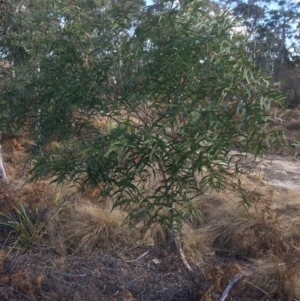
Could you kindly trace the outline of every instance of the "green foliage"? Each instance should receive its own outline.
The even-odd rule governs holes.
[[[266,151],[267,125],[270,118],[268,112],[271,102],[279,98],[269,82],[254,68],[245,48],[244,37],[234,32],[234,24],[227,14],[210,16],[199,0],[157,12],[134,1],[123,0],[101,9],[87,9],[78,0],[61,6],[56,2],[48,2],[42,15],[32,15],[32,38],[27,47],[33,62],[19,69],[17,75],[23,88],[15,92],[15,99],[24,106],[18,110],[13,122],[17,124],[26,120],[36,143],[33,153],[33,180],[49,174],[58,182],[72,181],[87,185],[105,184],[102,193],[129,212],[131,221],[143,220],[148,223],[158,222],[169,228],[176,223],[179,227],[186,215],[195,214],[194,200],[208,189],[220,191],[226,187],[227,178],[239,174],[238,157],[230,150],[235,149],[241,152],[252,152],[258,156]],[[59,29],[51,23],[54,13],[62,23]],[[102,122],[110,122],[115,125],[108,130],[98,125]],[[46,148],[53,140],[61,146],[56,148]]]

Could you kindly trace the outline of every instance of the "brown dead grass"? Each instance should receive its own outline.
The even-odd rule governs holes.
[[[206,242],[219,256],[227,258],[239,258],[247,263],[242,270],[249,276],[239,285],[240,293],[253,296],[258,300],[298,300],[300,296],[300,214],[299,192],[276,191],[268,185],[262,185],[252,177],[242,177],[245,187],[245,195],[251,207],[246,210],[243,202],[237,202],[229,190],[225,193],[229,198],[219,199],[218,203],[211,207],[204,223],[199,225],[199,231],[206,237]],[[224,289],[225,279],[231,278],[226,276],[224,268],[219,269],[219,274],[216,269],[211,272],[212,282],[215,289],[220,291]]]
[[[276,149],[275,151],[285,155],[290,155],[298,157],[300,149],[299,150],[300,145],[298,145],[300,141],[300,109],[299,108],[295,109],[276,109],[276,118],[274,122],[274,127],[284,132],[284,138],[285,136],[287,146],[281,149]],[[293,148],[288,146],[293,145]]]
[[[134,236],[139,240],[136,242],[140,245],[151,246],[164,247],[169,244],[172,239],[172,235],[170,231],[164,228],[159,224],[158,223],[154,223],[148,227],[146,226],[142,223],[139,223],[133,230]]]
[[[113,119],[106,116],[92,116],[94,117],[90,120],[89,121],[92,126],[106,133],[108,133],[113,129],[117,127],[117,122],[113,120]]]
[[[258,260],[249,268],[250,274],[246,280],[246,282],[256,288],[260,292],[261,296],[272,300],[297,300],[297,298],[300,298],[300,283],[299,272],[300,262],[278,262],[268,259]]]
[[[210,242],[214,248],[229,250],[237,254],[248,257],[259,258],[263,256],[270,255],[280,258],[284,257],[288,250],[295,247],[300,247],[300,205],[290,205],[288,204],[279,206],[278,202],[272,202],[272,193],[265,196],[253,191],[249,194],[252,196],[252,206],[247,212],[243,206],[230,204],[226,203],[215,212],[206,223],[205,229]]]
[[[227,264],[222,267],[218,265],[214,265],[210,267],[207,278],[210,288],[208,292],[202,292],[202,300],[209,300],[211,294],[215,296],[215,292],[222,293],[230,282],[240,273],[244,275],[242,280],[238,284],[234,285],[230,291],[231,300],[259,300],[274,300],[278,301],[289,300],[298,300],[300,296],[300,288],[299,267],[300,263],[297,264],[293,263],[274,261],[274,258],[266,258],[253,261],[252,264],[239,264],[235,262]]]
[[[264,217],[255,215],[243,216],[243,211],[242,210],[235,212],[228,212],[221,216],[216,217],[216,219],[210,221],[208,226],[206,229],[208,236],[211,241],[212,247],[221,250],[231,251],[232,253],[247,257],[258,258],[268,255],[273,255],[277,257],[282,257],[286,252],[288,247],[282,238],[282,230],[279,225],[277,220],[272,218],[266,220]]]
[[[298,205],[291,205],[287,204],[287,205],[280,207],[279,207],[274,210],[276,215],[276,219],[277,219],[281,229],[281,238],[282,240],[287,242],[290,246],[300,247],[300,204]]]
[[[116,249],[128,244],[132,243],[132,238],[129,230],[124,224],[124,220],[125,216],[124,213],[117,209],[112,211],[104,209],[99,205],[88,202],[83,202],[71,205],[68,211],[67,218],[63,223],[62,230],[65,234],[69,245],[76,250],[92,250],[97,247],[103,250]]]
[[[194,229],[190,224],[184,223],[181,231],[181,235],[182,247],[185,254],[188,260],[196,264],[201,264],[210,260],[211,260],[214,254],[211,248],[208,247],[205,242],[205,236],[201,230],[202,229]]]
[[[40,292],[41,285],[45,278],[44,274],[31,275],[21,269],[14,269],[13,265],[11,261],[7,256],[6,251],[0,251],[0,292],[1,300],[5,301],[22,300],[35,300],[35,296],[39,294]]]

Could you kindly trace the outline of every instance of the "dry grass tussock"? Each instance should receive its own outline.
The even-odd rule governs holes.
[[[201,229],[194,229],[190,224],[186,223],[184,223],[182,228],[181,235],[182,247],[185,254],[187,258],[187,260],[196,264],[201,264],[205,261],[207,262],[212,258],[213,254],[212,249],[207,246],[205,242],[205,236]]]
[[[61,211],[55,212],[48,217],[48,229],[52,247],[55,247],[57,253],[61,254],[65,254],[68,248],[72,252],[91,251],[97,248],[97,250],[119,250],[125,247],[142,245],[147,246],[166,247],[164,246],[169,245],[172,238],[171,231],[164,228],[159,224],[155,223],[148,227],[141,223],[132,228],[124,222],[127,216],[125,212],[118,209],[111,210],[104,207],[103,204],[96,203],[86,200],[80,200],[72,204],[64,206]],[[193,238],[189,237],[189,241],[185,244],[191,246]]]
[[[243,215],[243,209],[232,211],[228,210],[215,218],[210,220],[205,230],[212,246],[214,248],[231,252],[245,257],[258,258],[268,255],[273,255],[276,257],[283,257],[288,248],[287,244],[282,238],[284,232],[280,226],[277,219],[273,217],[267,218],[263,216],[250,213],[248,216]]]
[[[68,246],[72,248],[75,251],[92,250],[96,248],[105,250],[112,249],[117,249],[132,243],[133,238],[128,227],[124,224],[125,214],[119,210],[112,210],[114,211],[104,209],[99,205],[87,201],[73,204],[67,209],[67,214],[63,214],[65,220],[61,220],[61,231],[66,237]]]
[[[275,117],[274,126],[285,133],[284,134],[287,146],[292,145],[292,147],[285,147],[277,150],[279,153],[299,157],[299,153],[300,147],[299,143],[300,139],[300,112],[299,108],[297,109],[276,109]]]
[[[249,268],[250,274],[245,280],[245,284],[249,284],[248,289],[252,288],[256,288],[256,292],[261,299],[270,300],[284,301],[289,300],[299,300],[300,296],[300,281],[299,272],[300,262],[296,263],[290,262],[285,263],[273,261],[266,259],[258,260]]]
[[[257,295],[257,300],[295,300],[300,298],[300,205],[298,192],[276,192],[266,184],[262,186],[257,183],[256,188],[251,178],[244,178],[246,186],[245,194],[252,207],[245,209],[244,203],[233,201],[233,198],[217,202],[219,206],[212,206],[209,213],[204,221],[199,227],[207,245],[216,251],[219,256],[239,258],[247,263],[243,269],[249,276],[245,278],[244,285],[245,293]]]
[[[129,246],[148,246],[165,247],[169,245],[172,238],[171,232],[163,227],[159,223],[154,223],[148,227],[144,223],[140,223],[134,226],[126,223],[127,213],[121,209],[117,209],[111,210],[111,206],[110,202],[99,203],[94,197],[88,198],[89,193],[85,191],[80,199],[78,193],[65,197],[65,202],[55,210],[49,211],[47,224],[49,243],[57,254],[64,255],[69,252],[90,251],[95,249],[100,250],[122,249]]]
[[[255,258],[259,258],[271,255],[277,258],[283,258],[291,248],[300,248],[300,205],[285,205],[273,208],[265,206],[261,206],[251,207],[247,213],[242,206],[235,206],[230,207],[226,206],[218,211],[207,222],[203,230],[207,233],[211,245],[215,248],[220,249],[224,249],[243,256]]]
[[[287,204],[287,205],[280,207],[279,207],[274,210],[276,215],[276,219],[277,219],[281,229],[281,237],[280,237],[282,240],[287,242],[290,246],[294,246],[300,250],[300,204],[296,205],[291,205]]]
[[[172,239],[172,235],[170,231],[164,228],[158,223],[154,223],[149,226],[145,226],[144,223],[139,223],[133,229],[133,235],[137,240],[137,244],[141,245],[150,246],[164,247],[169,244]]]
[[[208,217],[206,225],[214,227],[217,223],[220,228],[217,232],[222,236],[221,233],[226,236],[226,229],[232,229],[232,232],[236,234],[242,233],[243,235],[247,235],[247,229],[254,232],[255,236],[261,237],[263,232],[268,232],[271,237],[273,233],[274,236],[279,235],[277,239],[286,243],[294,245],[299,245],[300,233],[300,200],[300,193],[296,191],[283,192],[276,191],[266,183],[263,184],[255,182],[255,178],[245,177],[243,179],[245,191],[245,196],[250,206],[247,211],[243,201],[237,202],[232,195],[229,200],[225,201]]]

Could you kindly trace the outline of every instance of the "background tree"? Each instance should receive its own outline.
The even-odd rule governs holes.
[[[219,1],[224,9],[230,9],[234,15],[240,19],[240,23],[248,37],[247,49],[251,52],[255,65],[273,76],[275,81],[282,83],[282,90],[287,95],[287,104],[298,104],[299,95],[298,87],[294,84],[297,80],[297,73],[299,59],[297,54],[298,48],[297,30],[300,14],[300,6],[299,2],[289,0],[283,1],[239,0]]]

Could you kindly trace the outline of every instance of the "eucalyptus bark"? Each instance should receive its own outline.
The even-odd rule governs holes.
[[[173,224],[172,233],[176,249],[179,256],[184,265],[187,269],[188,271],[192,273],[193,271],[191,267],[186,259],[185,255],[182,248],[180,238],[178,232]]]

